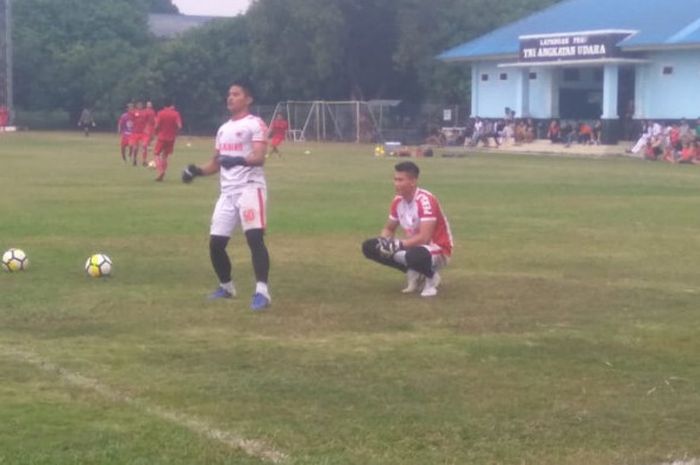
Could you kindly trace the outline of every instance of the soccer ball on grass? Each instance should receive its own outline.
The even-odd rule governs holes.
[[[20,249],[15,248],[11,248],[3,254],[2,259],[1,265],[4,270],[10,272],[16,272],[24,270],[28,268],[30,263],[28,258],[24,251]]]
[[[90,256],[87,260],[85,264],[85,271],[90,277],[97,278],[105,277],[110,275],[112,268],[112,261],[108,256],[104,254],[98,253]]]

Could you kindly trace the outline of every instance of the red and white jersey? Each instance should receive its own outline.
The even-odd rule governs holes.
[[[453,246],[453,240],[448,221],[442,209],[438,200],[433,194],[426,190],[418,188],[415,193],[412,201],[406,201],[402,196],[396,196],[391,203],[389,218],[392,221],[397,221],[403,230],[407,238],[418,234],[421,222],[430,221],[435,221],[436,225],[431,239],[429,245],[439,246],[441,254],[450,257]]]
[[[247,158],[253,151],[253,142],[266,142],[267,136],[267,127],[264,121],[258,117],[249,114],[236,120],[230,119],[219,128],[216,138],[215,148],[219,155],[226,156],[239,156]],[[230,193],[245,187],[251,183],[264,186],[266,185],[262,166],[236,166],[229,169],[221,168],[220,173],[221,193]]]

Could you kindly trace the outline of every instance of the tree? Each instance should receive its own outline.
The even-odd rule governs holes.
[[[298,99],[339,96],[337,81],[340,77],[337,71],[342,57],[344,22],[335,0],[298,0],[291,2],[287,0],[258,0],[251,7],[246,16],[248,21],[251,38],[251,54],[252,74],[261,89],[269,100]]]
[[[76,118],[84,105],[92,106],[95,114],[111,121],[132,98],[157,100],[173,96],[191,128],[211,130],[225,113],[223,96],[231,80],[246,77],[255,83],[259,103],[284,100],[389,98],[417,102],[430,101],[448,103],[467,101],[470,75],[465,65],[443,63],[435,58],[440,52],[558,0],[431,0],[256,0],[246,14],[233,18],[216,20],[170,41],[157,41],[148,31],[148,12],[178,12],[170,0],[15,0],[15,101],[18,109],[40,111],[61,108]]]
[[[62,108],[76,118],[84,105],[93,106],[137,65],[142,56],[141,50],[150,43],[144,6],[139,0],[24,0],[16,2],[14,11],[16,98],[17,105],[27,110],[36,110]]]
[[[147,0],[148,10],[151,13],[180,14],[178,7],[171,2],[171,0]]]

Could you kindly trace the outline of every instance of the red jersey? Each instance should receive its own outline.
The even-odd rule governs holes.
[[[399,222],[407,237],[411,237],[415,235],[419,232],[420,224],[425,221],[436,221],[436,226],[429,244],[438,246],[442,254],[449,257],[451,254],[453,246],[453,241],[451,231],[447,219],[442,210],[439,202],[434,195],[426,190],[418,188],[410,202],[400,196],[396,196],[391,203],[389,218],[390,220]]]
[[[155,111],[151,108],[146,107],[143,111],[145,115],[146,120],[146,124],[145,129],[148,134],[152,133],[154,129],[155,125],[155,121],[156,115]]]
[[[159,140],[170,141],[174,141],[182,125],[181,116],[174,106],[170,106],[159,111],[156,118],[155,128]]]
[[[132,115],[133,119],[133,128],[132,130],[134,134],[143,134],[145,131],[148,116],[144,109],[135,109]]]
[[[289,126],[287,121],[283,119],[274,119],[270,127],[271,135],[272,138],[279,138],[284,139],[287,130]]]

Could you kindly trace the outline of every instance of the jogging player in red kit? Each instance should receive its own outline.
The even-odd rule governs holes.
[[[130,139],[133,127],[133,104],[128,102],[125,112],[120,116],[117,127],[117,131],[120,136],[120,144],[121,156],[124,163],[126,163],[126,155],[128,151],[130,154]]]
[[[287,130],[289,126],[288,123],[282,114],[283,113],[278,113],[272,123],[269,130],[270,134],[270,145],[272,149],[270,153],[275,153],[281,156],[278,148],[285,139]]]
[[[155,121],[155,132],[157,136],[157,140],[154,150],[154,157],[158,174],[155,180],[162,181],[165,175],[168,165],[168,157],[173,153],[175,141],[178,133],[182,128],[182,122],[180,114],[175,108],[172,102],[168,102],[168,106],[160,110],[157,115]]]
[[[143,107],[143,103],[139,101],[136,105],[135,109],[132,114],[133,127],[129,142],[130,150],[130,156],[133,166],[137,166],[139,152],[141,147],[145,147],[147,141],[146,128],[148,120],[148,116]]]
[[[154,109],[151,101],[146,101],[146,108],[143,110],[146,117],[146,124],[144,132],[145,137],[143,141],[142,158],[142,162],[143,166],[148,166],[148,150],[151,143],[153,139],[155,127],[156,113]]]

